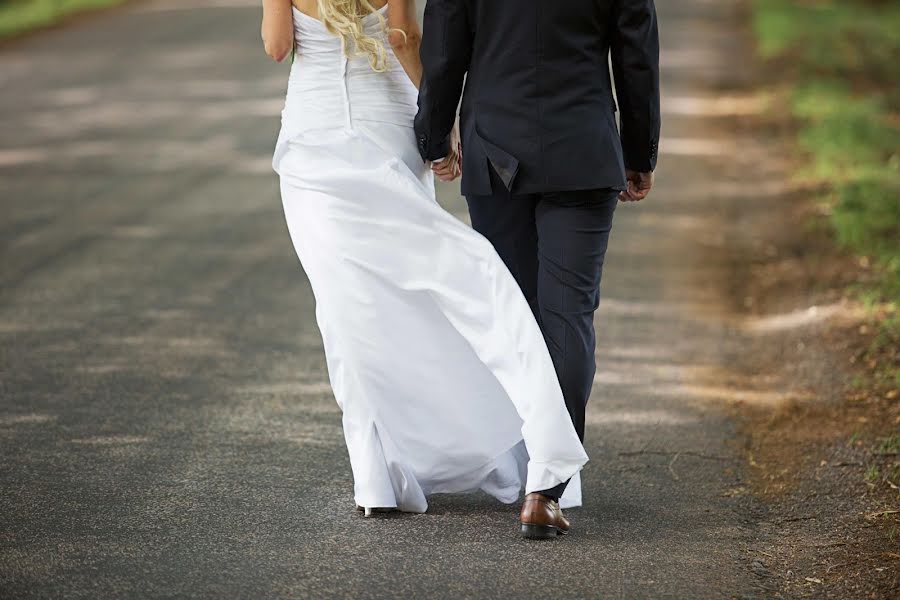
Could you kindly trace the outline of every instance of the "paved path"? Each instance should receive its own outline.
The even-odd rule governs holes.
[[[516,536],[516,510],[481,496],[434,496],[429,513],[363,520],[353,510],[350,471],[313,314],[313,298],[291,248],[269,162],[287,70],[264,60],[258,40],[258,1],[172,1],[136,3],[2,48],[0,52],[0,558],[0,597],[134,598],[143,597],[513,597],[716,598],[753,595],[751,505],[743,496],[732,426],[717,405],[724,392],[703,382],[730,360],[732,347],[719,282],[728,278],[719,225],[740,186],[716,179],[718,166],[735,148],[708,119],[720,88],[732,85],[732,68],[743,63],[736,0],[658,0],[664,40],[665,129],[658,189],[647,203],[619,207],[597,323],[600,334],[599,368],[589,416],[584,508],[571,511],[575,533],[553,543],[526,543]],[[465,207],[453,187],[440,189],[446,207],[462,216]]]

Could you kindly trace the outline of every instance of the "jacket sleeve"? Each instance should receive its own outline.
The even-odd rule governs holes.
[[[423,66],[415,125],[419,150],[424,160],[433,160],[445,157],[449,152],[449,135],[455,121],[457,109],[465,77],[471,57],[473,37],[466,0],[427,0],[423,24],[423,40],[420,52]]]
[[[659,41],[656,11],[653,0],[615,0],[613,12],[613,30],[611,38],[611,59],[620,113],[621,139],[626,169],[641,172],[653,171],[656,167],[660,129]]]

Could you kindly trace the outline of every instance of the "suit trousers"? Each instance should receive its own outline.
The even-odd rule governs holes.
[[[599,303],[602,271],[619,191],[612,189],[601,189],[521,194],[512,194],[492,172],[493,195],[486,196],[466,196],[473,227],[491,242],[521,288],[532,309],[546,341],[573,424],[580,439],[584,441],[586,408],[595,373],[595,333],[593,317]],[[555,499],[560,498],[568,481],[542,493]]]

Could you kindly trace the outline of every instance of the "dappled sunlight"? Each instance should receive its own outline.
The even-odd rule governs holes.
[[[62,110],[41,110],[27,113],[23,117],[25,126],[40,132],[59,137],[67,136],[76,137],[96,129],[132,129],[144,125],[172,121],[184,114],[185,105],[175,102],[116,102],[108,101],[101,104],[72,107]]]
[[[194,70],[203,67],[207,67],[221,59],[221,54],[217,48],[207,45],[188,47],[162,50],[154,54],[154,61],[165,69],[170,72],[181,70]]]
[[[697,186],[686,186],[674,189],[667,188],[665,192],[667,197],[679,199],[687,198],[693,199],[698,192],[697,187],[701,189],[704,194],[717,197],[757,198],[764,199],[786,195],[797,188],[774,176],[773,178],[758,180],[751,180],[743,178],[736,178],[732,179],[720,178],[711,179],[697,184]]]
[[[150,81],[145,77],[135,77],[117,82],[113,88],[118,98],[134,100],[171,101],[182,99],[194,99],[201,98],[213,101],[238,100],[265,100],[270,99],[283,101],[287,84],[286,73],[264,73],[249,80],[193,76],[187,82],[182,78],[174,78],[164,73]]]
[[[59,137],[67,136],[76,137],[97,129],[127,132],[150,126],[159,126],[175,122],[187,112],[194,123],[220,122],[232,125],[250,117],[268,117],[277,118],[283,106],[283,100],[275,98],[261,99],[218,100],[205,102],[161,100],[155,101],[108,101],[98,105],[94,104],[69,107],[62,110],[50,110],[42,109],[30,112],[24,111],[24,126]],[[121,145],[129,142],[120,138],[114,142]]]
[[[82,365],[74,368],[75,372],[88,375],[106,375],[128,371],[134,368],[134,363],[118,362],[106,362],[106,363],[90,365]]]
[[[264,393],[240,394],[227,410],[219,411],[210,427],[221,434],[236,434],[242,441],[268,443],[279,441],[307,448],[332,448],[343,446],[341,431],[341,412],[330,393],[313,396],[300,397],[295,393]]]
[[[151,161],[148,166],[153,170],[162,171],[175,170],[189,163],[193,168],[202,167],[213,167],[228,168],[236,172],[247,172],[246,168],[254,166],[247,161],[253,158],[242,153],[235,148],[238,141],[233,135],[221,134],[204,140],[195,142],[183,140],[165,140],[160,142],[146,158]],[[266,163],[270,164],[271,158]]]
[[[718,62],[715,56],[703,49],[697,48],[682,48],[678,49],[669,49],[660,55],[660,68],[666,75],[676,70],[693,70],[707,68],[717,66]]]
[[[660,143],[660,153],[664,155],[698,157],[722,157],[734,152],[735,139],[719,137],[699,138],[665,137]]]
[[[22,148],[18,149],[10,149],[0,150],[0,167],[11,167],[44,162],[49,159],[50,154],[47,149],[39,148]]]
[[[50,91],[46,97],[50,104],[65,107],[93,104],[102,100],[102,89],[98,86],[83,86],[79,87],[67,88]]]
[[[675,319],[690,316],[692,320],[692,326],[699,326],[708,320],[720,318],[724,310],[720,302],[709,295],[707,290],[694,288],[685,288],[672,291],[678,295],[661,302],[650,302],[635,300],[621,300],[602,297],[596,314],[595,323],[601,330],[604,321],[625,317],[639,318],[642,323],[649,325],[649,320],[671,322]],[[653,271],[648,267],[648,273]]]
[[[156,226],[140,225],[134,225],[130,226],[117,226],[112,228],[109,232],[110,236],[114,238],[127,239],[138,239],[142,240],[151,239],[155,239],[161,237],[164,233],[162,229]]]
[[[267,174],[271,171],[271,158],[269,154],[251,155],[237,149],[238,138],[223,134],[200,140],[172,139],[158,140],[154,145],[122,146],[116,141],[87,141],[57,144],[51,150],[29,152],[17,157],[23,163],[60,161],[56,164],[68,166],[92,159],[105,161],[109,167],[119,166],[161,172],[190,168],[204,167],[224,169],[232,173]],[[4,164],[2,160],[4,152],[0,150],[0,167]]]
[[[823,306],[813,306],[803,309],[798,309],[787,313],[770,315],[748,319],[744,322],[744,328],[751,333],[768,333],[781,332],[820,324],[837,315],[863,317],[861,309],[851,307],[841,302]]]
[[[710,219],[706,216],[701,215],[679,214],[675,214],[671,212],[642,212],[636,217],[642,226],[650,226],[657,227],[661,230],[666,231],[667,235],[674,235],[673,230],[678,230],[704,232],[708,230],[710,223]]]
[[[246,385],[235,388],[234,392],[243,395],[263,396],[274,395],[295,396],[312,395],[316,396],[323,395],[332,395],[332,390],[331,385],[326,381],[318,382],[277,382],[265,384],[251,385]],[[338,407],[336,403],[334,405],[334,412],[338,412]]]
[[[600,303],[598,314],[602,315],[606,318],[612,318],[618,316],[640,316],[655,317],[661,319],[668,319],[681,313],[681,307],[667,301],[653,302],[637,300],[619,300],[606,297],[602,297]]]
[[[230,357],[234,353],[221,340],[214,338],[199,336],[188,337],[175,335],[166,335],[159,333],[148,333],[143,335],[133,335],[117,337],[111,336],[102,337],[99,341],[108,348],[118,348],[117,353],[129,351],[139,353],[143,362],[152,357],[165,357],[169,359],[204,358],[216,358],[221,359]]]
[[[43,424],[55,422],[58,418],[54,415],[34,413],[29,414],[7,415],[0,414],[0,427],[8,427],[18,425]]]
[[[654,426],[680,426],[701,423],[701,418],[697,415],[691,415],[685,412],[679,412],[667,410],[612,410],[605,407],[596,410],[587,410],[586,421],[588,425],[601,427],[613,425]]]
[[[142,311],[141,316],[163,322],[186,320],[190,319],[194,316],[191,311],[183,309],[167,309],[153,308],[148,310]]]
[[[83,323],[79,321],[63,321],[47,319],[39,321],[30,321],[16,320],[0,321],[0,333],[18,334],[22,333],[41,332],[76,331],[83,327]]]
[[[600,359],[602,367],[594,376],[594,384],[603,386],[614,385],[647,385],[662,381],[677,381],[684,377],[685,371],[683,365],[653,362],[645,363],[634,361],[613,361]]]
[[[247,83],[239,80],[217,80],[213,79],[207,80],[197,79],[180,83],[178,92],[187,97],[233,97],[237,96],[245,91],[247,87]]]
[[[280,116],[284,103],[279,97],[271,99],[256,99],[225,102],[213,102],[196,109],[198,119],[205,120],[229,120],[233,122],[241,118],[254,117],[276,117]]]
[[[794,391],[778,390],[756,390],[727,386],[684,384],[654,386],[652,393],[655,395],[696,400],[696,399],[721,403],[743,403],[757,406],[774,407],[782,405],[786,402],[807,397]]]
[[[116,142],[105,140],[86,140],[67,143],[62,150],[61,155],[67,158],[75,159],[114,156],[120,148]]]
[[[664,97],[661,106],[663,113],[675,116],[684,116],[710,118],[728,116],[746,116],[762,114],[769,107],[770,99],[767,95],[761,94],[742,96],[731,96],[727,95],[715,96],[693,96],[670,94]]]
[[[632,361],[655,360],[666,358],[671,356],[671,349],[660,346],[643,346],[636,344],[632,346],[620,346],[604,347],[602,356],[606,359],[623,359]]]
[[[781,408],[787,404],[812,398],[810,393],[790,385],[781,378],[765,371],[741,371],[734,368],[732,363],[724,363],[714,361],[707,364],[696,363],[686,366],[684,378],[680,381],[674,381],[669,384],[655,385],[647,392],[654,396],[681,400],[688,404],[721,408],[743,405],[770,410]],[[721,351],[728,354],[754,353],[758,351],[743,337],[735,336],[722,346]]]
[[[73,444],[91,446],[105,446],[128,445],[142,444],[151,442],[154,440],[147,436],[121,435],[101,435],[82,438],[76,438],[69,441]]]
[[[42,111],[24,117],[30,129],[58,137],[74,138],[53,142],[44,147],[31,147],[0,149],[0,169],[39,164],[46,164],[61,168],[76,168],[100,162],[110,169],[169,171],[203,166],[244,174],[271,174],[271,153],[268,147],[252,154],[240,149],[243,142],[238,133],[224,127],[213,127],[212,133],[200,139],[190,139],[188,131],[154,139],[136,135],[138,129],[151,127],[165,131],[169,123],[186,112],[194,112],[193,121],[199,125],[209,122],[232,123],[251,117],[271,117],[274,130],[281,103],[275,99],[210,104],[197,110],[185,108],[181,103],[150,104],[142,108],[130,103],[109,104],[101,108],[82,107],[64,111]],[[103,129],[102,137],[91,137],[86,133]]]

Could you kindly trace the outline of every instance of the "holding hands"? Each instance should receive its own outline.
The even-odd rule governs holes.
[[[461,175],[462,171],[461,163],[462,157],[462,152],[459,128],[459,121],[458,118],[450,134],[450,151],[447,157],[438,161],[432,161],[431,168],[438,180],[445,182],[452,182]]]

